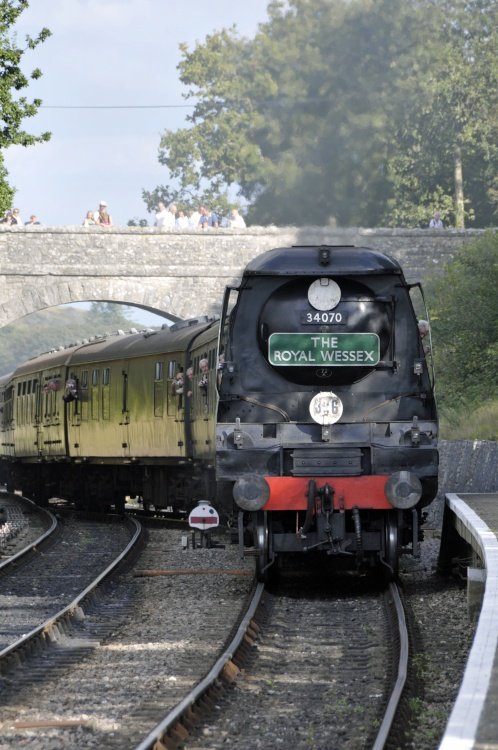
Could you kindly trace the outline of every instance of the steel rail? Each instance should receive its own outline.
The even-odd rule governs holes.
[[[401,697],[406,682],[408,670],[409,646],[408,632],[407,628],[405,615],[398,588],[396,584],[390,583],[389,588],[395,607],[397,618],[400,642],[399,647],[399,657],[397,678],[390,697],[383,719],[373,746],[373,750],[383,750],[387,741]]]
[[[219,678],[226,665],[232,660],[237,650],[240,646],[253,619],[260,602],[264,589],[264,583],[258,583],[256,587],[247,611],[233,639],[208,673],[187,695],[182,701],[178,703],[134,750],[149,750],[155,746],[156,742],[160,742],[175,725],[181,722],[182,716],[199,701],[199,700]]]
[[[128,520],[134,528],[134,533],[131,539],[125,548],[113,562],[76,597],[73,601],[43,623],[11,644],[0,651],[0,661],[8,659],[12,655],[23,648],[27,643],[44,634],[49,635],[63,619],[72,617],[77,613],[81,613],[82,609],[81,604],[86,597],[97,588],[100,583],[112,572],[127,555],[135,545],[139,539],[143,530],[141,525],[136,519],[132,518]]]
[[[8,557],[0,563],[0,569],[7,567],[22,557],[30,552],[38,546],[54,532],[58,525],[57,519],[48,509],[39,507],[28,498],[22,497],[23,502],[31,504],[38,512],[46,514],[50,521],[51,522],[49,528],[39,537],[17,553]]]

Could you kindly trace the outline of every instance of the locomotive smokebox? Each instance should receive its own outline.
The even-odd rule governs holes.
[[[233,496],[237,504],[242,510],[251,511],[258,511],[265,505],[269,498],[270,492],[270,487],[264,478],[256,475],[247,475],[236,480],[233,490]]]

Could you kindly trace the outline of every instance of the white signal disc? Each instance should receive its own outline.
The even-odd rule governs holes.
[[[336,423],[341,418],[343,411],[343,404],[340,398],[332,392],[328,392],[322,391],[314,396],[310,403],[310,415],[314,421],[321,425],[328,425]]]

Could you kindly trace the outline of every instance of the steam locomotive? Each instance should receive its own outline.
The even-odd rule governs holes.
[[[123,507],[125,496],[140,495],[145,507],[187,509],[195,498],[208,500],[237,525],[240,545],[250,545],[260,579],[273,563],[290,554],[319,553],[347,568],[368,568],[379,564],[396,576],[400,554],[418,552],[424,509],[436,495],[438,464],[437,438],[438,427],[430,349],[419,334],[418,318],[424,307],[420,284],[408,285],[398,262],[383,253],[360,247],[301,246],[274,249],[257,257],[246,266],[240,285],[226,288],[220,319],[185,320],[161,331],[109,336],[35,358],[24,364],[0,384],[2,444],[0,470],[10,487],[21,486],[25,493],[43,502],[56,495],[82,505]]]

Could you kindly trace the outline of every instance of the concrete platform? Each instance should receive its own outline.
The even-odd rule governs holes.
[[[475,564],[481,563],[484,569],[484,591],[474,639],[461,686],[443,737],[438,750],[498,750],[498,493],[446,494],[441,544],[440,567],[448,566],[453,555],[460,545],[470,546]]]

